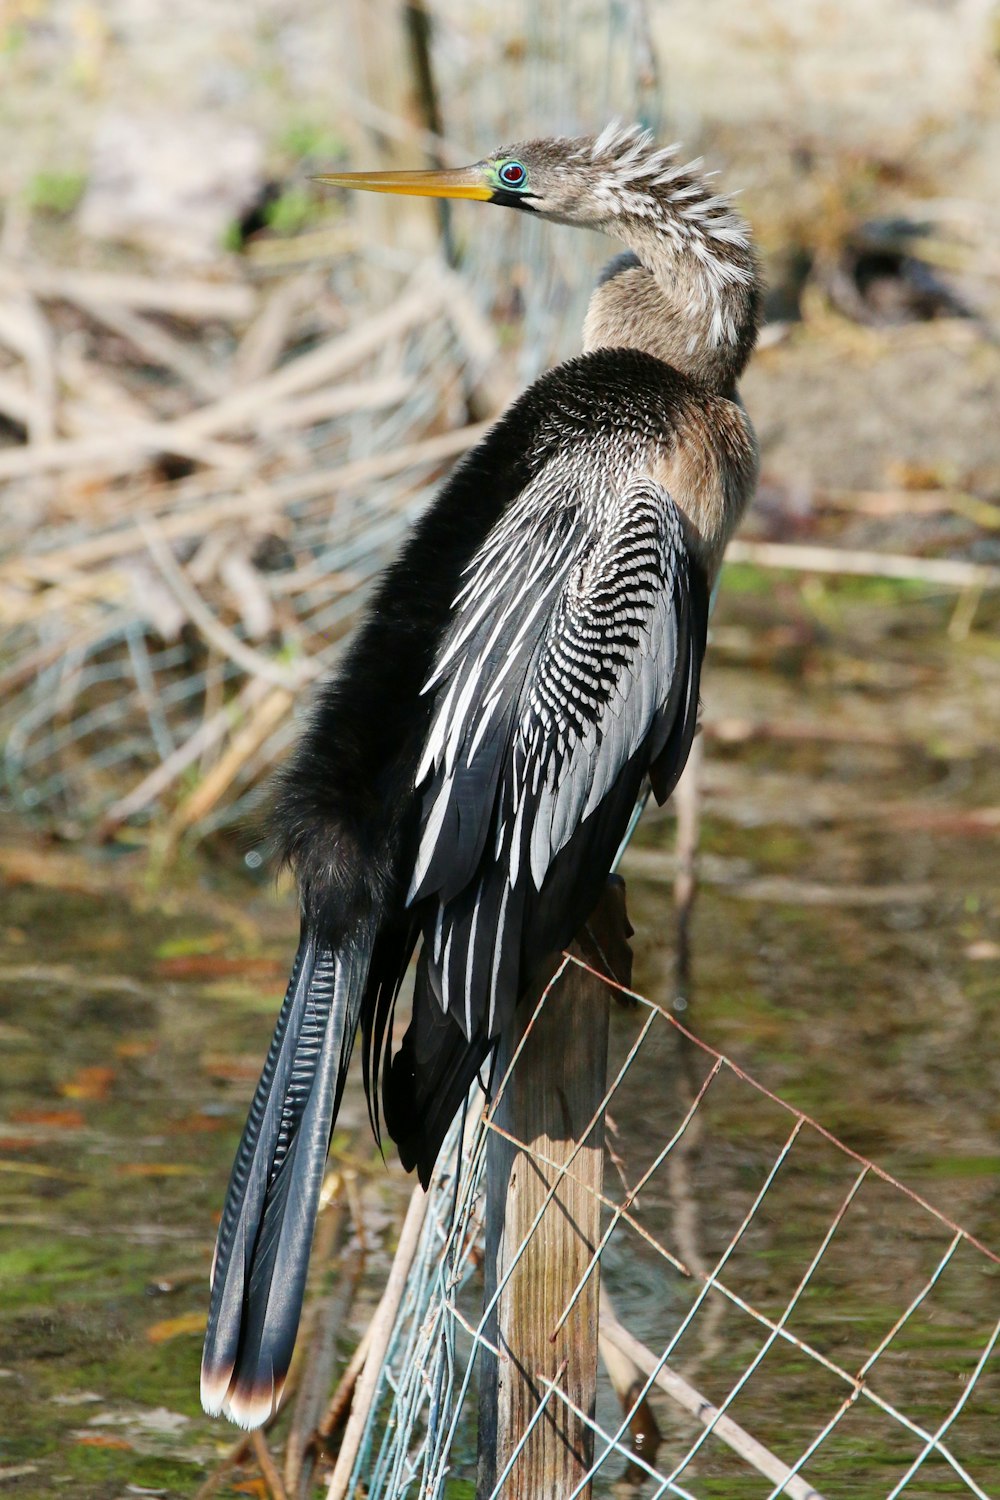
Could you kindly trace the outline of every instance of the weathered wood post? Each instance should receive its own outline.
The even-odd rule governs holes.
[[[484,1332],[500,1358],[481,1351],[478,1500],[487,1500],[502,1479],[499,1493],[507,1500],[564,1500],[587,1473],[593,1458],[593,1431],[546,1384],[554,1380],[581,1412],[593,1416],[596,1390],[599,1277],[596,1267],[557,1334],[552,1336],[599,1240],[604,1140],[603,1100],[606,1084],[610,989],[602,980],[571,963],[552,989],[532,1025],[534,1006],[526,1001],[501,1041],[495,1078],[502,1079],[523,1036],[524,1045],[498,1101],[488,1150],[485,1294],[487,1306],[502,1286]],[[632,974],[623,883],[614,878],[572,950],[592,966],[628,985]],[[546,1407],[519,1451],[519,1446],[542,1401]],[[535,1229],[531,1228],[554,1184],[558,1184]]]
[[[350,0],[340,13],[346,57],[351,57],[355,70],[351,83],[358,98],[376,102],[379,109],[417,133],[427,126],[427,99],[434,96],[427,53],[417,51],[417,42],[426,43],[412,0]],[[353,209],[364,244],[401,246],[417,257],[432,254],[439,244],[439,217],[434,201],[416,197],[398,198],[362,193]],[[343,126],[350,134],[356,166],[379,165],[387,169],[407,169],[419,164],[407,139],[380,129],[370,119],[358,120],[350,104],[345,112]]]

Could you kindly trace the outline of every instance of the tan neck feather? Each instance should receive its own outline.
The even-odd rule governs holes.
[[[669,289],[643,265],[628,265],[597,286],[591,298],[584,328],[584,352],[607,347],[641,349],[697,382],[701,390],[684,403],[675,427],[652,462],[651,472],[671,495],[684,516],[689,546],[704,568],[710,585],[715,581],[727,541],[741,519],[755,487],[758,464],[756,438],[736,390],[735,379],[750,350],[735,342],[713,342],[712,304],[697,286],[686,285],[679,275]]]
[[[712,341],[712,304],[699,287],[682,275],[675,276],[669,292],[645,265],[626,268],[596,288],[591,298],[584,326],[583,345],[585,352],[604,347],[631,347],[645,351],[714,391],[727,391],[733,387],[733,351],[730,345],[715,346]]]
[[[649,220],[618,218],[606,231],[629,248],[639,262],[597,285],[582,332],[585,350],[628,347],[643,350],[711,390],[730,396],[756,342],[759,281],[752,251],[745,246],[709,244],[692,234],[682,243]]]

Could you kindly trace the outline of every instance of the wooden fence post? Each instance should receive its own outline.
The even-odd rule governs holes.
[[[429,71],[429,54],[415,54],[416,42],[426,40],[405,0],[350,0],[341,14],[346,55],[353,62],[352,87],[356,93],[416,129],[427,127],[427,91],[433,87]],[[415,197],[389,197],[361,192],[352,207],[364,243],[375,246],[392,245],[403,248],[416,259],[433,254],[439,245],[439,218],[434,201]],[[355,118],[349,105],[344,116],[344,127],[353,137],[353,165],[362,169],[376,164],[387,169],[408,169],[421,164],[411,145]]]
[[[585,1475],[593,1460],[593,1431],[553,1393],[522,1447],[518,1446],[553,1380],[582,1412],[593,1416],[596,1390],[599,1277],[596,1267],[554,1340],[553,1332],[588,1265],[599,1238],[604,1145],[603,1098],[606,1086],[610,989],[601,979],[571,963],[553,988],[532,1025],[533,1004],[525,1002],[501,1041],[495,1077],[501,1080],[525,1030],[531,1027],[493,1115],[495,1124],[525,1146],[523,1150],[495,1131],[488,1145],[485,1296],[488,1302],[509,1274],[484,1333],[500,1353],[500,1359],[481,1351],[478,1500],[489,1500],[513,1458],[499,1491],[505,1500],[564,1500]],[[632,975],[623,882],[613,879],[572,952],[627,985]],[[599,1115],[533,1232],[529,1230],[594,1115]]]

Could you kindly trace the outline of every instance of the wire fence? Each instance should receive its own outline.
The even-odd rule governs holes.
[[[618,1010],[613,1032],[616,1051],[605,1096],[608,1162],[600,1201],[602,1226],[582,1282],[571,1291],[553,1337],[589,1278],[601,1277],[600,1347],[605,1367],[593,1416],[575,1406],[558,1371],[537,1377],[545,1396],[492,1489],[500,1497],[546,1407],[564,1406],[592,1433],[593,1458],[573,1493],[613,1494],[624,1477],[644,1496],[789,1495],[795,1500],[969,1494],[985,1499],[1000,1495],[1000,1360],[1000,1257],[893,1177],[696,1037],[660,1004],[615,985],[631,1008]],[[476,1388],[492,1306],[483,1306],[481,1276],[486,1157],[509,1071],[486,1112],[473,1103],[468,1122],[457,1121],[446,1145],[346,1491],[378,1496],[448,1496],[450,1483],[474,1475]],[[531,1161],[551,1174],[544,1212],[576,1157],[556,1168],[543,1152],[520,1143]],[[577,958],[567,957],[539,1002],[522,1046],[559,978]],[[655,1127],[638,1113],[636,1100],[658,1098]],[[661,1087],[652,1094],[647,1079],[660,1073]],[[511,1276],[530,1234],[505,1272]]]

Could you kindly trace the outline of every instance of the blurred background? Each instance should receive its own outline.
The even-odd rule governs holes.
[[[626,861],[639,990],[681,1013],[695,1031],[994,1248],[1000,1248],[1000,761],[1000,13],[994,0],[541,0],[338,0],[173,0],[0,0],[0,1089],[0,1487],[15,1496],[195,1495],[230,1441],[197,1407],[197,1368],[215,1216],[294,946],[295,899],[266,867],[252,815],[261,784],[288,747],[315,680],[334,664],[369,584],[458,455],[535,372],[577,350],[589,286],[613,245],[487,207],[344,197],[315,185],[317,170],[471,162],[503,142],[638,119],[717,169],[753,226],[767,273],[766,325],[742,391],[762,443],[760,495],[724,572],[703,686],[699,899],[691,925],[691,976],[676,975],[674,812],[648,814]],[[408,1185],[371,1145],[359,1089],[343,1112],[333,1163],[351,1189],[360,1265],[337,1349],[350,1352],[380,1286]],[[970,1307],[996,1321],[1000,1288],[981,1274],[927,1357],[937,1379],[960,1383]],[[996,1372],[968,1413],[968,1449],[988,1493],[999,1472]],[[742,1159],[703,1146],[695,1191],[722,1202]],[[631,1098],[640,1131],[674,1075],[667,1055]],[[887,1218],[879,1273],[891,1286],[910,1252]],[[214,1492],[269,1494],[257,1469],[235,1466]],[[634,1275],[635,1316],[655,1318],[663,1289]],[[717,1125],[752,1150],[737,1105]],[[834,1494],[875,1494],[873,1469]],[[859,1249],[853,1275],[875,1276],[869,1252]],[[669,1232],[667,1194],[647,1208]]]

